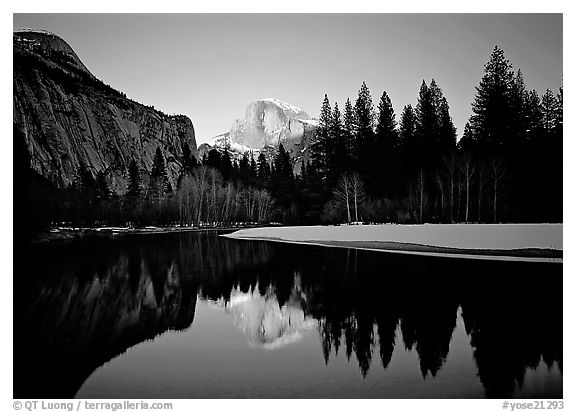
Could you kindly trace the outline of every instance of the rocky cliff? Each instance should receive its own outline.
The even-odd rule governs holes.
[[[23,132],[30,155],[31,167],[61,188],[75,182],[80,167],[85,167],[95,175],[99,172],[104,172],[112,188],[120,194],[127,188],[127,171],[129,163],[135,159],[143,171],[151,171],[155,149],[160,146],[166,159],[169,178],[174,188],[181,165],[182,150],[183,144],[189,144],[193,154],[197,154],[194,129],[190,118],[180,115],[168,116],[159,111],[131,100],[93,76],[66,42],[52,33],[32,29],[13,32],[14,73],[13,78],[13,126]]]
[[[264,152],[268,157],[272,157],[280,144],[289,152],[294,160],[295,171],[299,172],[302,161],[308,160],[307,149],[318,125],[317,120],[313,119],[300,108],[273,98],[266,98],[250,103],[246,109],[244,117],[235,121],[229,132],[215,137],[207,144],[200,145],[200,155],[213,148],[228,149],[234,157],[241,157],[245,152],[250,152],[256,157],[260,152]]]

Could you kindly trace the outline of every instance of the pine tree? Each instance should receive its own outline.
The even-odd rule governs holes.
[[[361,174],[366,177],[369,174],[370,154],[374,139],[374,110],[371,96],[365,82],[363,82],[358,94],[354,109],[354,122],[356,135],[355,138],[355,149],[357,166]]]
[[[536,142],[542,137],[543,125],[543,116],[540,98],[536,90],[533,90],[526,94],[525,99],[523,104],[524,108],[524,119],[523,123],[526,140],[530,142]]]
[[[522,73],[519,69],[512,80],[510,92],[510,133],[507,138],[511,140],[510,145],[517,145],[525,143],[528,137],[527,135],[528,123],[531,121],[530,116],[527,112],[527,103],[529,99],[529,94],[526,88]]]
[[[457,133],[450,114],[449,107],[446,97],[442,97],[440,104],[439,111],[439,148],[443,155],[452,150],[456,148]]]
[[[416,134],[416,116],[413,108],[410,104],[405,106],[401,115],[401,118],[399,130],[399,145],[413,146],[415,144]]]
[[[129,163],[128,174],[128,184],[127,197],[132,200],[137,200],[142,192],[140,171],[137,164],[134,159]]]
[[[265,154],[261,152],[258,157],[257,164],[258,162],[258,177],[261,182],[266,182],[270,177],[270,166],[267,161]]]
[[[165,194],[171,192],[172,188],[168,178],[164,157],[159,146],[156,150],[150,176],[150,199],[159,207],[160,203],[163,199]]]
[[[329,133],[330,137],[330,144],[327,146],[330,151],[328,158],[327,177],[327,189],[330,190],[335,186],[337,181],[341,175],[345,172],[349,162],[348,159],[348,152],[345,140],[341,114],[337,103],[335,103],[331,118]]]
[[[397,140],[398,136],[397,131],[397,125],[393,108],[389,97],[385,91],[384,91],[381,97],[378,107],[378,114],[376,128],[375,130],[376,140],[378,144],[377,148],[388,150],[391,150],[397,146]]]
[[[251,151],[250,158],[250,164],[249,171],[250,179],[253,183],[257,178],[258,174],[258,170],[256,162],[253,156],[253,154]]]
[[[293,187],[294,179],[291,159],[289,153],[285,150],[283,145],[281,143],[274,158],[273,165],[271,187],[272,195],[280,205],[286,208],[291,204],[293,197]]]
[[[353,168],[355,159],[355,135],[354,110],[349,98],[347,99],[345,105],[343,117],[343,139],[344,143],[347,153],[348,163],[345,169],[350,170]]]
[[[249,159],[246,153],[244,153],[244,154],[240,160],[239,165],[239,177],[240,181],[244,183],[248,183],[249,182],[250,174],[250,164]]]
[[[203,162],[206,166],[219,170],[221,169],[221,155],[219,151],[217,149],[213,148],[208,152],[207,157],[205,162]]]
[[[227,148],[225,148],[220,158],[220,170],[224,181],[228,181],[232,178],[233,168],[232,162],[231,159],[230,154]]]
[[[182,149],[183,153],[182,162],[182,174],[191,174],[196,167],[197,167],[198,163],[196,159],[192,153],[190,147],[188,143],[184,143]]]
[[[557,107],[556,108],[557,102],[556,98],[551,90],[548,88],[542,97],[541,103],[542,123],[542,129],[546,136],[549,136],[553,134],[556,123]]]
[[[398,183],[399,187],[405,187],[408,183],[408,178],[413,175],[413,171],[416,170],[416,160],[415,155],[417,146],[416,129],[416,113],[412,106],[408,103],[403,109],[401,116],[399,128],[399,151],[398,156],[401,161],[398,166]]]
[[[558,92],[556,96],[556,109],[555,122],[556,120],[555,126],[554,126],[557,133],[561,136],[562,136],[563,122],[563,87],[560,87]]]
[[[423,169],[428,170],[434,165],[436,158],[435,153],[438,149],[436,145],[439,127],[439,121],[437,114],[436,105],[434,99],[434,94],[423,79],[420,89],[416,110],[416,128],[415,132],[417,144],[414,148],[415,165],[417,169]]]
[[[493,151],[506,144],[506,137],[510,135],[513,117],[511,113],[511,91],[513,83],[513,74],[511,65],[504,55],[504,51],[496,46],[488,62],[485,66],[485,72],[476,91],[476,95],[472,106],[473,114],[470,120],[471,126],[474,130],[474,135],[484,150]]]
[[[368,192],[378,196],[383,195],[389,198],[395,190],[395,161],[396,149],[398,145],[398,134],[394,111],[389,97],[385,91],[384,91],[379,102],[374,144],[370,152],[370,175],[374,178],[367,181],[367,186]]]
[[[325,94],[320,114],[319,123],[315,134],[315,138],[310,148],[311,152],[311,159],[313,163],[313,167],[319,172],[325,182],[327,176],[328,170],[330,138],[330,129],[332,114],[329,100],[327,94]]]

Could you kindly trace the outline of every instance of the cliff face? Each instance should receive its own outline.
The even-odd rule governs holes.
[[[94,77],[64,40],[50,33],[37,31],[22,31],[13,33],[14,72],[13,79],[13,125],[24,133],[30,156],[31,168],[62,188],[76,181],[79,168],[86,167],[94,175],[104,171],[112,188],[119,194],[126,190],[128,165],[134,158],[143,171],[150,172],[156,147],[160,147],[165,157],[170,181],[174,187],[181,167],[182,147],[187,143],[195,156],[197,152],[194,129],[191,120],[185,116],[168,116],[150,107],[134,102]]]
[[[296,173],[300,172],[302,162],[309,160],[307,150],[313,138],[318,125],[317,120],[311,118],[302,109],[276,99],[266,98],[250,103],[247,108],[244,117],[235,121],[232,126],[230,131],[214,138],[209,143],[201,145],[200,152],[201,156],[212,148],[227,149],[234,158],[240,158],[246,153],[251,153],[255,158],[263,151],[270,162],[281,143],[294,160],[294,169]]]
[[[314,123],[306,113],[299,108],[280,101],[275,99],[263,99],[251,103],[247,108],[244,118],[236,121],[231,128],[230,135],[231,139],[240,144],[255,149],[259,149],[268,145],[277,146],[281,143],[285,145],[293,142],[298,143],[300,142],[307,129],[311,129]]]

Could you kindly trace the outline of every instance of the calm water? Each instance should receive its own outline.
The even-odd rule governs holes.
[[[214,231],[177,234],[137,235],[115,240],[89,240],[63,245],[37,246],[15,261],[14,306],[14,397],[20,398],[183,398],[254,397],[474,398],[497,397],[562,398],[562,264],[499,262],[414,256],[219,238]]]

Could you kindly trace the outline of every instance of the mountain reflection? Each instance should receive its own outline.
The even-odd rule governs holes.
[[[245,294],[236,288],[231,292],[229,301],[223,303],[219,302],[232,317],[236,326],[245,333],[251,345],[269,349],[277,349],[300,339],[303,332],[317,327],[317,320],[305,315],[306,296],[298,286],[300,280],[295,276],[295,285],[287,302],[280,306],[272,286],[262,295],[257,287]]]
[[[536,367],[542,359],[550,368],[555,362],[562,368],[562,265],[433,258],[331,248],[221,239],[213,231],[177,234],[133,236],[115,240],[88,240],[65,245],[40,246],[30,250],[27,260],[16,262],[14,312],[14,396],[18,398],[64,398],[74,396],[86,378],[98,367],[132,346],[168,330],[184,330],[193,323],[197,297],[215,302],[230,314],[233,324],[244,332],[250,345],[274,350],[296,341],[306,331],[317,328],[322,344],[321,355],[327,365],[334,356],[344,356],[357,362],[360,374],[367,376],[373,367],[387,368],[395,350],[416,351],[422,376],[426,379],[437,377],[447,359],[459,309],[472,347],[478,375],[488,397],[508,397],[522,387],[526,369]]]

